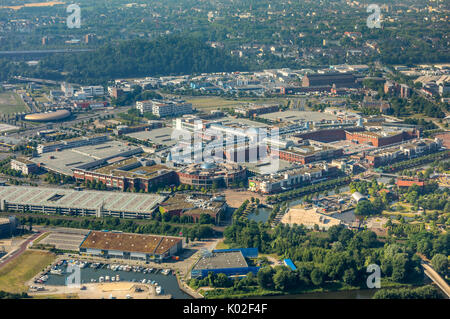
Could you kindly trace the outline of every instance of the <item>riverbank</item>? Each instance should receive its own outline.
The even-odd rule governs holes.
[[[203,293],[206,299],[226,299],[230,298],[237,299],[267,298],[286,299],[365,299],[369,299],[380,289],[367,289],[366,287],[354,286],[338,283],[328,283],[325,287],[315,288],[301,288],[292,290],[288,292],[267,290],[257,287],[249,287],[250,291],[236,292],[232,293],[233,288],[221,288],[213,290],[204,291]],[[386,281],[388,282],[382,282],[382,289],[403,288],[419,287],[423,285],[423,283],[419,285],[395,283]],[[218,294],[221,290],[225,293]],[[365,296],[370,298],[362,298]]]

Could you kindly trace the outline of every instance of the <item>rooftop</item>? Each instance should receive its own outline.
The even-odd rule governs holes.
[[[175,194],[174,196],[170,197],[160,205],[160,206],[169,211],[182,209],[187,210],[186,213],[191,214],[201,213],[210,214],[214,214],[217,210],[223,206],[223,202],[219,201],[212,201],[206,196],[196,196],[179,194]]]
[[[32,158],[31,161],[38,164],[41,163],[47,168],[67,175],[73,175],[72,169],[97,160],[112,158],[123,153],[130,151],[142,152],[141,147],[129,146],[122,142],[118,141],[112,141],[112,140],[101,144],[93,145],[88,145],[75,148],[41,154],[39,157]]]
[[[35,163],[26,158],[22,157],[17,157],[19,158],[13,159],[13,160],[26,164],[35,164]]]
[[[140,194],[117,192],[106,192],[85,190],[81,191],[77,191],[69,189],[19,186],[0,186],[0,198],[6,202],[30,205],[44,205],[48,207],[65,207],[91,209],[97,209],[102,206],[104,210],[151,213],[156,206],[163,201],[164,197],[154,194]]]
[[[305,156],[314,154],[320,152],[324,151],[328,151],[336,149],[336,148],[330,146],[324,145],[313,144],[309,145],[305,145],[290,147],[285,150],[287,152]]]
[[[150,254],[162,254],[169,250],[174,246],[180,242],[183,238],[147,235],[124,233],[105,232],[97,231],[92,231],[87,237],[81,245],[80,248],[86,248],[106,250],[113,250],[129,252],[134,252]]]
[[[229,252],[217,252],[211,253],[211,256],[203,256],[197,263],[194,267],[193,270],[210,269],[237,268],[249,267],[244,257],[240,251],[231,251]]]

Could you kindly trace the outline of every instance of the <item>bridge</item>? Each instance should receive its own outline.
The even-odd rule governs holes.
[[[428,262],[422,259],[422,260],[421,264],[424,269],[424,273],[441,289],[448,298],[450,298],[450,287],[444,279],[432,268]]]
[[[48,55],[64,53],[78,53],[94,51],[94,49],[90,49],[86,48],[85,49],[73,48],[67,48],[65,49],[60,49],[38,50],[27,50],[5,51],[0,51],[0,57],[40,57]]]

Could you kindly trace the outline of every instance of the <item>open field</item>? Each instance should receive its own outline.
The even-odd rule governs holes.
[[[29,111],[29,109],[26,104],[25,104],[17,93],[11,92],[2,92],[4,93],[0,93],[0,114],[11,114],[19,112],[24,112]]]
[[[0,270],[0,290],[12,293],[17,293],[26,292],[27,288],[25,284],[28,280],[32,279],[37,273],[41,271],[55,260],[56,256],[52,253],[37,251],[26,251],[20,256],[12,261]]]
[[[229,245],[224,243],[222,239],[221,241],[218,242],[215,248],[216,249],[229,249],[230,247]]]
[[[24,7],[51,7],[55,5],[61,4],[65,4],[64,2],[56,1],[50,1],[48,2],[29,3],[28,3],[21,5],[2,6],[0,6],[0,9],[7,9],[18,10]]]
[[[81,291],[78,287],[58,286],[47,286],[48,291],[36,292],[31,294],[33,298],[68,299],[80,298],[83,299],[105,299],[113,297],[115,299],[125,299],[129,298],[138,299],[169,299],[171,295],[156,295],[154,286],[147,284],[141,284],[130,282],[116,282],[111,283],[94,283],[84,284],[85,289]],[[140,291],[136,289],[140,287]]]
[[[260,104],[269,103],[279,103],[285,105],[287,100],[283,98],[254,98],[234,100],[235,99],[227,99],[219,97],[192,97],[190,98],[186,98],[186,102],[192,103],[193,107],[200,110],[207,110],[205,111],[216,109],[232,108],[241,106],[250,103]]]

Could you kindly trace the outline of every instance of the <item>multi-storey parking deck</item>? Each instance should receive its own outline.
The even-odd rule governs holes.
[[[54,213],[70,215],[95,216],[110,216],[126,218],[150,218],[153,211],[165,198],[155,194],[138,194],[110,192],[91,191],[87,190],[81,191],[77,191],[68,189],[13,186],[0,186],[0,195],[1,209],[11,211],[42,213]]]

